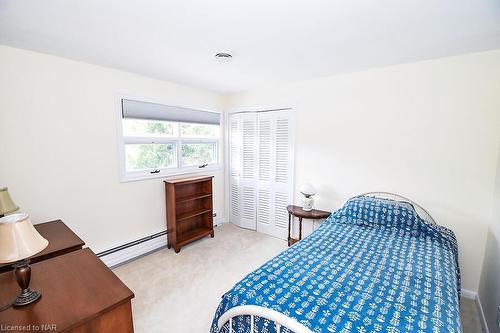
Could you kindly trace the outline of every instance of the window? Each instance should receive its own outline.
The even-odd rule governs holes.
[[[199,171],[218,168],[219,152],[220,118],[219,113],[163,105],[159,104],[122,99],[120,148],[121,154],[121,175],[123,181],[145,179]]]
[[[176,166],[175,155],[175,144],[125,144],[126,162],[126,171],[132,171],[167,168],[171,168]]]
[[[176,124],[171,122],[159,121],[144,120],[136,119],[128,119],[126,118],[122,120],[123,131],[123,135],[126,136],[151,137],[172,137],[177,136],[176,130],[174,133],[174,129],[176,129]]]
[[[183,166],[187,166],[200,165],[214,163],[216,159],[216,143],[184,143],[181,147],[181,157]]]

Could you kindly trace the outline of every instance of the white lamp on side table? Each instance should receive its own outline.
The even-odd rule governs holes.
[[[307,183],[301,188],[300,192],[304,195],[303,202],[303,208],[301,208],[305,211],[310,211],[315,208],[314,207],[314,200],[313,196],[318,193],[316,189],[312,184],[308,183]]]

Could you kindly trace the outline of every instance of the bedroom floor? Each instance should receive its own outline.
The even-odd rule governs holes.
[[[208,333],[213,316],[222,294],[231,288],[233,284],[277,254],[287,248],[286,242],[266,235],[238,228],[230,224],[224,224],[215,229],[215,238],[206,238],[183,248],[179,254],[175,254],[173,250],[164,249],[121,266],[113,270],[128,287],[134,291],[133,308],[135,333],[154,332],[168,332],[187,333]],[[462,321],[465,333],[483,333],[475,304],[472,300],[462,299]]]

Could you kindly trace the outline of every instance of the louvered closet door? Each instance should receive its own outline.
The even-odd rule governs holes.
[[[257,196],[257,190],[258,186],[257,177],[257,161],[256,157],[258,141],[257,138],[257,115],[254,113],[243,113],[241,116],[241,131],[242,147],[241,151],[242,157],[242,161],[240,182],[242,203],[241,220],[241,226],[245,228],[256,230]]]
[[[241,200],[240,187],[241,165],[241,117],[237,114],[235,115],[231,115],[229,119],[229,145],[230,149],[229,168],[230,175],[229,194],[229,221],[234,224],[239,225],[241,224]]]
[[[258,114],[258,133],[259,143],[258,154],[259,162],[258,166],[259,176],[257,222],[257,231],[272,235],[274,234],[274,220],[273,216],[274,206],[272,198],[273,198],[273,165],[274,161],[273,154],[273,133],[272,129],[273,125],[273,120],[270,113],[268,112]]]
[[[257,192],[257,162],[256,158],[257,146],[257,119],[256,114],[235,114],[230,116],[230,170],[231,174],[230,189],[230,222],[245,228],[256,230]]]
[[[259,154],[259,163],[258,168],[259,174],[257,216],[257,230],[270,235],[284,239],[286,239],[287,235],[288,214],[285,207],[292,202],[292,148],[291,122],[290,111],[273,111],[267,112],[259,113],[258,118]]]

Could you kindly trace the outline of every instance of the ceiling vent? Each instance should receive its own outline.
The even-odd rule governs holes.
[[[229,53],[225,52],[222,52],[215,54],[215,58],[220,62],[225,63],[230,62],[232,58],[232,55]]]

